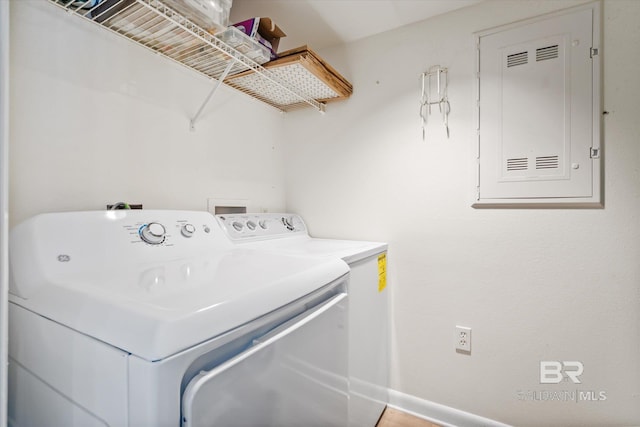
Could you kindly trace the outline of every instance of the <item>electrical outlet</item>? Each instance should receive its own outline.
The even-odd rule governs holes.
[[[471,352],[471,328],[467,327],[461,326],[456,325],[455,330],[455,347],[456,351],[465,353],[470,354]]]

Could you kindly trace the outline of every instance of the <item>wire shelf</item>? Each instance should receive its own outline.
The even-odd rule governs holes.
[[[253,74],[259,83],[253,88],[234,88],[280,110],[284,111],[304,105],[311,106],[319,111],[324,111],[324,104],[315,99],[300,88],[293,85],[214,36],[164,4],[159,0],[108,0],[101,2],[94,1],[48,0],[50,2],[77,16],[90,21],[135,43],[216,81],[223,81],[226,77],[225,71],[230,75],[246,72]],[[270,93],[276,92],[278,96],[266,96],[261,92],[266,90]],[[229,64],[233,61],[233,65],[228,69]]]

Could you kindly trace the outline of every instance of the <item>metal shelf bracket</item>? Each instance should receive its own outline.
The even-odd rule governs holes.
[[[202,112],[205,107],[217,91],[222,84],[224,80],[227,76],[236,62],[234,59],[231,59],[222,74],[217,80],[215,85],[205,99],[193,118],[190,121],[190,130],[195,132],[195,124]]]

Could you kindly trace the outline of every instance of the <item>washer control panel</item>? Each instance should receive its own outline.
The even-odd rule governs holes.
[[[168,236],[167,229],[161,222],[148,222],[139,226],[138,231],[138,235],[143,242],[153,245],[159,245],[164,244]],[[184,220],[178,220],[175,226],[175,228],[180,230],[180,235],[185,238],[191,238],[197,233],[198,229],[196,226]],[[203,225],[200,231],[206,234],[210,233],[211,229],[209,225]]]
[[[261,213],[263,214],[225,214],[215,215],[222,228],[231,240],[256,240],[280,237],[284,235],[307,235],[307,229],[305,223],[299,215],[293,214]]]
[[[130,243],[144,243],[154,246],[172,246],[182,241],[194,239],[197,240],[205,236],[212,235],[212,224],[209,218],[191,218],[187,217],[159,218],[150,215],[149,220],[126,223],[122,226],[129,234],[132,238]]]
[[[27,299],[52,276],[59,282],[84,280],[87,273],[103,278],[138,270],[144,267],[149,269],[162,268],[174,262],[200,257],[210,252],[227,250],[234,245],[224,234],[214,216],[205,211],[133,210],[114,210],[110,211],[94,211],[51,213],[37,215],[14,227],[12,231],[11,250],[16,259],[22,260],[13,264],[14,274],[19,279],[11,285],[12,294]],[[161,277],[155,273],[144,273],[141,277]],[[139,279],[146,283],[146,279]]]

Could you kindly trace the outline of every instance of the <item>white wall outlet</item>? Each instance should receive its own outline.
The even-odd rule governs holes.
[[[469,354],[471,353],[471,328],[467,327],[461,326],[456,325],[455,330],[455,348],[457,352],[461,352]]]

